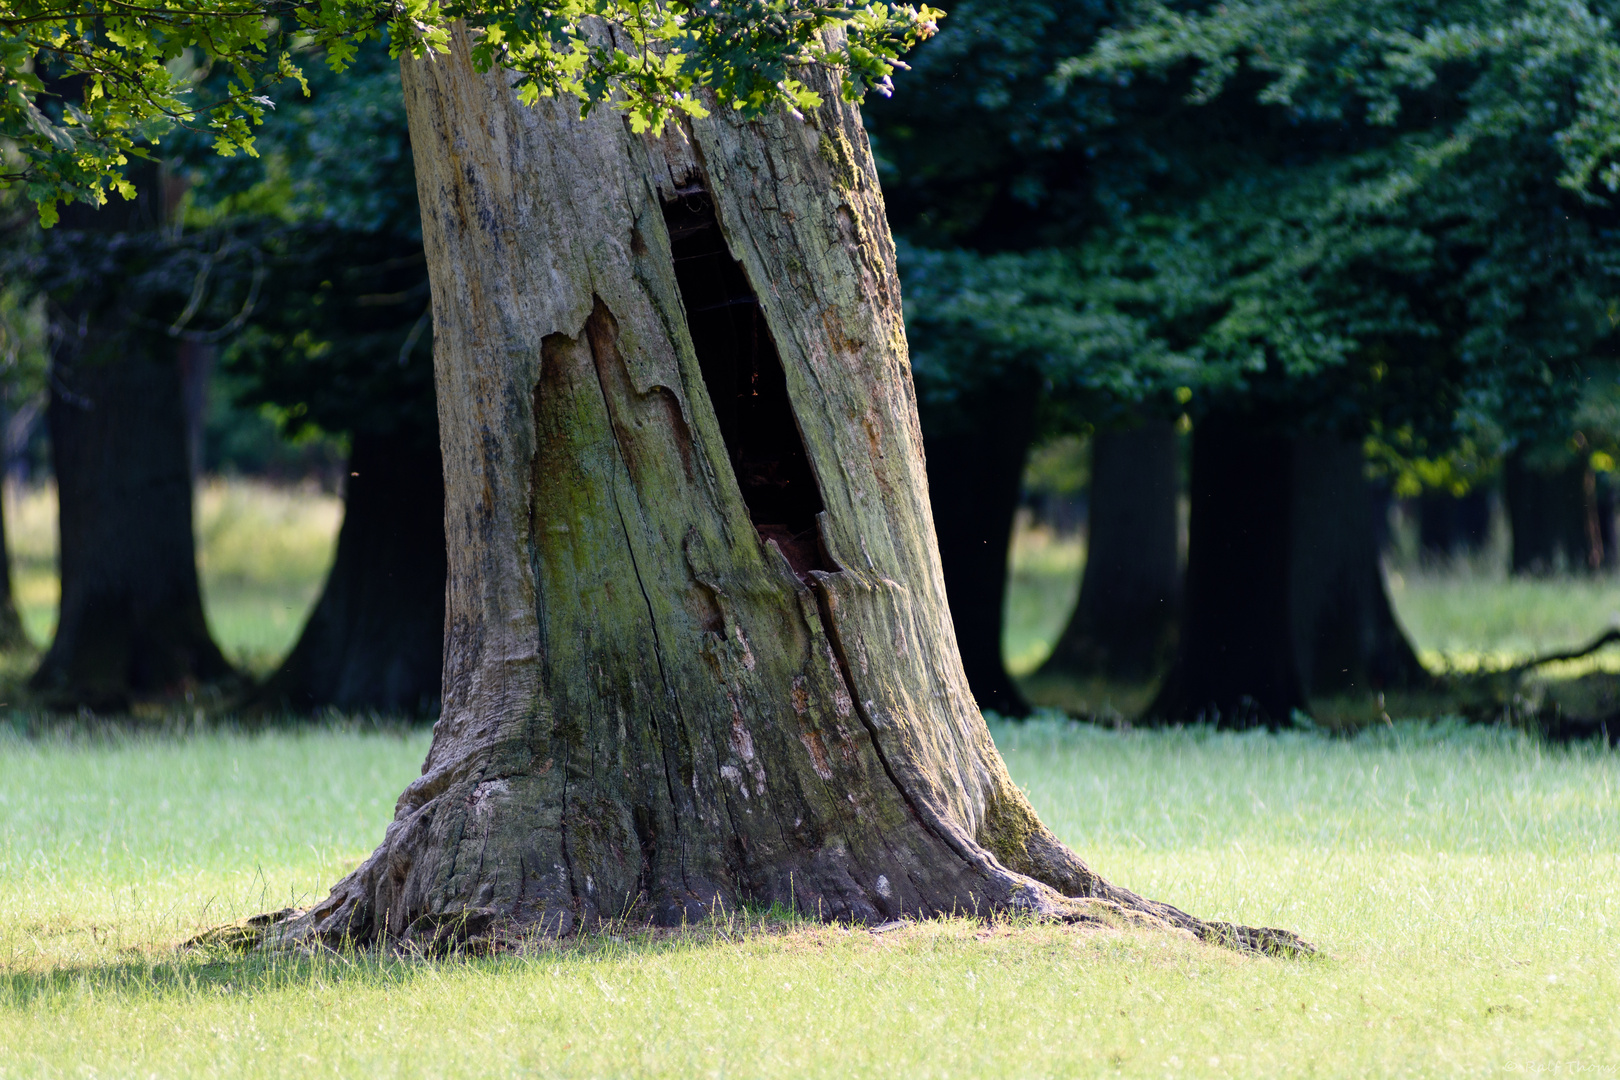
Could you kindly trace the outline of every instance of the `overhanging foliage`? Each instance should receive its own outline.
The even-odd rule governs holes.
[[[0,137],[14,147],[0,180],[24,183],[47,225],[54,223],[58,201],[104,202],[109,188],[129,197],[133,190],[121,171],[131,157],[144,157],[173,124],[205,127],[221,154],[254,153],[254,131],[273,104],[265,91],[278,81],[305,79],[294,55],[312,45],[339,72],[354,58],[358,45],[387,29],[391,51],[421,56],[443,52],[458,21],[473,33],[472,56],[482,71],[496,65],[516,72],[520,96],[531,104],[541,96],[573,96],[586,110],[598,103],[624,111],[638,130],[659,129],[676,115],[704,113],[704,90],[723,106],[756,112],[772,106],[809,107],[820,101],[797,77],[808,64],[823,63],[838,69],[840,93],[852,101],[872,87],[886,92],[900,53],[933,32],[941,12],[925,5],[851,4],[813,0],[566,0],[540,4],[493,0],[6,0],[0,6]],[[201,110],[192,99],[193,84],[213,65],[230,70],[229,86]]]

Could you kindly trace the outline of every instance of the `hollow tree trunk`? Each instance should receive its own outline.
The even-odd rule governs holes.
[[[445,564],[443,474],[438,446],[415,432],[380,434],[360,432],[353,435],[344,516],[332,567],[320,597],[290,655],[254,698],[262,705],[302,711],[329,706],[348,711],[427,712],[437,707],[440,691],[445,601]]]
[[[1213,723],[1226,727],[1287,724],[1294,710],[1306,707],[1294,650],[1291,616],[1291,518],[1294,486],[1293,447],[1286,437],[1255,433],[1248,418],[1214,413],[1196,425],[1193,436],[1190,488],[1189,552],[1179,641],[1173,665],[1145,718],[1164,721]]]
[[[1132,430],[1100,433],[1093,437],[1087,553],[1076,608],[1040,674],[1139,681],[1149,679],[1163,667],[1174,647],[1179,581],[1177,521],[1178,470],[1176,436],[1170,421],[1153,421]]]
[[[1033,377],[1013,375],[971,395],[972,401],[921,412],[934,527],[950,610],[963,668],[978,706],[1012,716],[1026,716],[1031,708],[1006,672],[1002,649],[1010,537],[1025,459],[1031,442],[1040,387]]]
[[[1357,443],[1330,437],[1303,437],[1293,440],[1294,473],[1291,572],[1291,614],[1294,647],[1304,693],[1315,694],[1414,687],[1429,679],[1395,618],[1388,597],[1375,538],[1372,494],[1366,478],[1364,453]]]
[[[1125,909],[1204,933],[1288,947],[1289,936],[1217,928],[1104,883],[1043,827],[1009,777],[969,693],[956,652],[932,529],[892,251],[865,132],[830,80],[813,75],[827,104],[800,120],[778,114],[749,124],[723,108],[654,144],[604,108],[581,120],[569,102],[519,103],[504,72],[476,73],[460,31],[448,55],[402,63],[431,274],[449,564],[444,706],[421,778],[404,791],[380,849],[323,901],[277,933],[363,940],[533,928],[562,932],[624,914],[675,924],[739,902],[780,903],[824,917],[875,920],[903,914],[1012,908],[1068,919]]]
[[[54,358],[48,418],[59,497],[61,599],[56,636],[29,685],[51,706],[117,710],[140,698],[168,695],[231,675],[231,669],[210,636],[203,610],[196,568],[192,518],[192,495],[179,371],[171,343],[110,320],[85,325],[83,334],[69,336]]]

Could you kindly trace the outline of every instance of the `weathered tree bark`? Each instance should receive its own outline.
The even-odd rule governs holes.
[[[1127,681],[1147,680],[1162,670],[1174,650],[1180,577],[1177,528],[1178,458],[1174,427],[1169,421],[1152,421],[1132,430],[1099,433],[1093,437],[1086,561],[1076,609],[1039,674],[1084,678],[1099,677]]]
[[[968,684],[979,707],[1011,716],[1026,716],[1031,708],[1006,671],[1002,648],[1010,539],[1024,465],[1032,439],[1040,386],[1035,377],[1013,375],[973,393],[971,401],[921,412],[934,527],[951,615]]]
[[[1290,934],[1214,926],[1105,883],[1041,824],[1007,773],[969,693],[955,647],[934,540],[892,252],[869,149],[856,111],[817,76],[826,105],[801,120],[778,114],[749,124],[724,108],[655,144],[605,108],[581,121],[573,104],[547,99],[522,107],[503,72],[476,73],[460,31],[448,55],[402,62],[432,282],[449,568],[444,705],[422,776],[405,791],[379,850],[314,908],[280,925],[279,935],[367,941],[530,929],[565,932],[625,914],[675,924],[742,901],[782,904],[827,918],[878,920],[909,913],[1016,909],[1064,919],[1121,911],[1254,947],[1297,948]]]
[[[54,357],[48,418],[59,497],[61,599],[56,637],[29,684],[50,706],[116,710],[139,698],[168,695],[233,674],[206,626],[196,568],[192,518],[192,494],[178,366],[172,348],[125,323],[82,323],[83,333],[68,336]]]
[[[303,711],[329,706],[348,711],[431,712],[439,702],[445,607],[445,565],[443,473],[437,444],[425,442],[418,432],[386,434],[358,433],[353,436],[344,516],[332,567],[320,597],[290,655],[253,698],[261,706]]]
[[[1253,423],[1240,415],[1211,414],[1194,427],[1191,465],[1189,547],[1179,640],[1173,665],[1144,719],[1177,722],[1208,722],[1230,728],[1286,724],[1306,703],[1295,653],[1291,617],[1291,523],[1294,489],[1293,445],[1285,436],[1256,433]]]
[[[1306,695],[1415,687],[1430,679],[1396,620],[1387,593],[1375,538],[1372,494],[1366,478],[1364,453],[1357,443],[1331,437],[1301,437],[1293,440],[1294,473],[1290,613],[1301,684]]]

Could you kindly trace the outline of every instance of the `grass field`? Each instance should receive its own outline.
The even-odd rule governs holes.
[[[334,726],[248,735],[208,729],[186,736],[22,734],[28,718],[0,711],[0,1076],[742,1076],[1296,1076],[1572,1074],[1620,1077],[1620,755],[1580,746],[1552,750],[1515,732],[1409,720],[1343,740],[1302,734],[1108,731],[1052,719],[991,726],[1012,771],[1046,821],[1109,878],[1202,915],[1297,929],[1325,950],[1310,961],[1262,960],[1143,932],[943,921],[882,935],[742,915],[726,927],[655,940],[633,931],[493,959],[411,960],[372,956],[239,956],[174,948],[197,931],[248,914],[312,901],[371,849],[427,749],[425,729],[380,732]],[[341,509],[333,499],[236,483],[202,490],[197,521],[206,604],[216,636],[235,659],[262,673],[292,641],[323,576]],[[1620,609],[1620,588],[1600,580],[1508,582],[1489,564],[1435,571],[1400,563],[1391,584],[1400,616],[1432,662],[1504,657],[1585,639]],[[1083,556],[1079,543],[1026,531],[1015,540],[1007,651],[1022,671],[1038,663],[1072,607]],[[7,502],[19,595],[32,635],[44,641],[55,615],[54,510],[47,490]]]
[[[1620,1072],[1620,757],[1584,749],[1550,751],[1508,732],[1405,724],[1347,742],[1300,736],[1113,733],[1050,721],[993,727],[1011,768],[1046,820],[1112,879],[1202,914],[1298,929],[1328,954],[1310,961],[1260,960],[1153,934],[945,922],[888,934],[776,924],[774,932],[650,942],[631,935],[491,960],[402,961],[365,957],[245,957],[174,952],[175,943],[207,925],[316,896],[378,841],[397,792],[417,770],[428,738],[342,731],[154,738],[0,739],[0,1076],[480,1076],[1239,1076],[1494,1075],[1521,1071]]]

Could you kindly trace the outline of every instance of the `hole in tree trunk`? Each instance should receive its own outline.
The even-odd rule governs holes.
[[[774,541],[801,578],[812,570],[835,570],[821,548],[815,516],[824,508],[791,405],[780,359],[756,296],[742,268],[726,248],[709,195],[700,191],[682,194],[663,208],[671,240],[674,269],[699,363],[746,507],[762,541]]]

